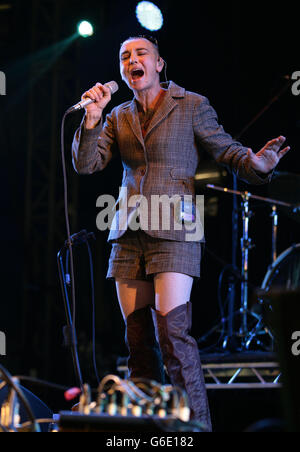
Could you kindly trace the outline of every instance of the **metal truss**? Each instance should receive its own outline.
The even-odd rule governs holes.
[[[250,362],[244,363],[208,363],[202,365],[207,389],[255,389],[280,388],[281,386],[280,379],[281,373],[279,366],[276,362]]]
[[[270,362],[255,361],[251,362],[230,362],[226,363],[215,362],[211,361],[203,364],[202,365],[206,386],[206,388],[211,390],[230,389],[273,389],[282,387],[280,382],[281,372],[278,363],[270,361]],[[122,359],[117,367],[117,371],[125,376],[123,377],[128,379],[128,368]],[[215,361],[219,360],[218,356]]]

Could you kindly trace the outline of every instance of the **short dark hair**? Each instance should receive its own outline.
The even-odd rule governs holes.
[[[145,39],[152,43],[152,44],[156,49],[158,53],[159,57],[160,55],[158,40],[154,37],[152,36],[147,34],[143,34],[143,35],[132,36],[126,39],[121,43],[120,47],[122,47],[123,43],[130,40],[137,39]]]

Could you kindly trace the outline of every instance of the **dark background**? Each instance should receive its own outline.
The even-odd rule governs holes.
[[[60,149],[60,127],[64,111],[79,100],[82,93],[98,81],[116,80],[121,87],[111,101],[111,107],[132,98],[132,94],[120,79],[118,64],[118,51],[121,42],[129,36],[146,33],[135,18],[136,1],[23,1],[0,1],[0,68],[7,76],[7,95],[0,98],[1,114],[0,130],[1,142],[1,289],[0,330],[5,332],[7,340],[7,355],[0,360],[12,374],[31,375],[68,386],[76,383],[69,351],[62,347],[62,329],[66,321],[55,256],[66,238],[63,205],[63,185]],[[273,99],[277,99],[241,138],[243,144],[257,151],[269,140],[283,134],[292,150],[280,163],[276,170],[289,173],[281,185],[254,187],[239,183],[238,188],[264,196],[281,198],[289,202],[299,202],[300,174],[299,141],[300,123],[299,96],[293,96],[290,87],[276,98],[287,84],[285,77],[300,69],[298,25],[300,14],[294,2],[272,3],[272,7],[254,6],[253,2],[184,2],[166,0],[155,2],[161,8],[165,19],[163,29],[153,34],[158,38],[162,57],[167,61],[167,78],[188,89],[207,96],[218,113],[220,122],[234,137]],[[96,198],[105,192],[117,196],[121,175],[121,164],[117,159],[102,173],[86,177],[75,174],[71,167],[70,150],[73,134],[81,119],[81,112],[65,120],[65,153],[67,164],[71,234],[84,229],[95,234],[97,240],[91,242],[93,257],[95,284],[97,366],[100,377],[116,371],[116,358],[127,355],[123,340],[124,328],[113,284],[105,279],[110,246],[106,243],[107,233],[97,231],[95,222],[97,213]],[[219,321],[218,279],[225,264],[231,262],[232,195],[213,192],[198,184],[196,192],[205,194],[206,204],[205,230],[207,249],[202,261],[202,278],[193,288],[193,333],[198,339]],[[76,325],[80,360],[84,381],[95,384],[92,362],[92,307],[89,263],[86,247],[75,252],[76,284]],[[260,286],[270,264],[271,240],[270,205],[263,203],[252,203],[254,216],[251,220],[250,234],[256,246],[251,252],[249,267],[251,284],[255,287]],[[278,251],[282,252],[299,241],[299,218],[280,211]],[[77,23],[84,18],[94,23],[95,35],[90,39],[75,38],[66,46],[66,41],[76,30]],[[232,177],[228,174],[219,183],[232,189]],[[204,152],[200,163],[213,164]],[[237,295],[236,308],[240,303]]]

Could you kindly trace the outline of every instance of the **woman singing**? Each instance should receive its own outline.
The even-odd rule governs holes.
[[[237,174],[239,178],[252,184],[262,184],[268,182],[276,165],[289,148],[280,149],[286,139],[281,136],[270,141],[256,154],[229,136],[218,122],[216,113],[205,97],[188,91],[172,82],[160,83],[160,75],[165,63],[160,55],[157,42],[150,37],[130,37],[121,46],[119,56],[121,77],[134,95],[134,99],[116,107],[103,119],[103,111],[111,99],[110,87],[98,83],[81,97],[91,98],[94,102],[87,106],[82,123],[75,135],[72,150],[74,167],[79,174],[89,174],[103,170],[112,158],[117,155],[121,157],[124,170],[121,190],[117,205],[124,208],[124,188],[128,198],[140,195],[150,203],[155,195],[180,196],[190,196],[192,206],[189,215],[194,218],[195,208],[194,176],[199,162],[199,149],[203,148],[213,156],[215,160]],[[170,228],[156,227],[130,227],[140,221],[141,226],[145,225],[144,218],[138,218],[137,208],[126,206],[125,227],[111,229],[108,239],[112,245],[107,278],[114,278],[119,302],[126,326],[126,341],[129,351],[128,365],[130,378],[141,377],[163,382],[165,365],[172,385],[183,388],[188,396],[192,419],[202,422],[211,431],[210,414],[197,343],[191,335],[191,308],[190,297],[194,279],[200,277],[201,244],[203,237],[188,241],[185,229],[174,228],[172,220]],[[171,208],[171,220],[178,218],[185,220],[186,209],[183,203],[179,203],[179,211]],[[115,214],[120,221],[121,209]],[[160,221],[163,211],[158,214]]]

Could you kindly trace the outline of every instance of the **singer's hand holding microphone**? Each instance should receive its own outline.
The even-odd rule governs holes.
[[[117,83],[113,81],[103,84],[97,83],[89,90],[85,92],[82,96],[81,101],[69,109],[69,112],[76,111],[84,108],[86,113],[85,122],[85,128],[94,128],[101,119],[103,110],[110,101],[112,96],[119,88]]]

